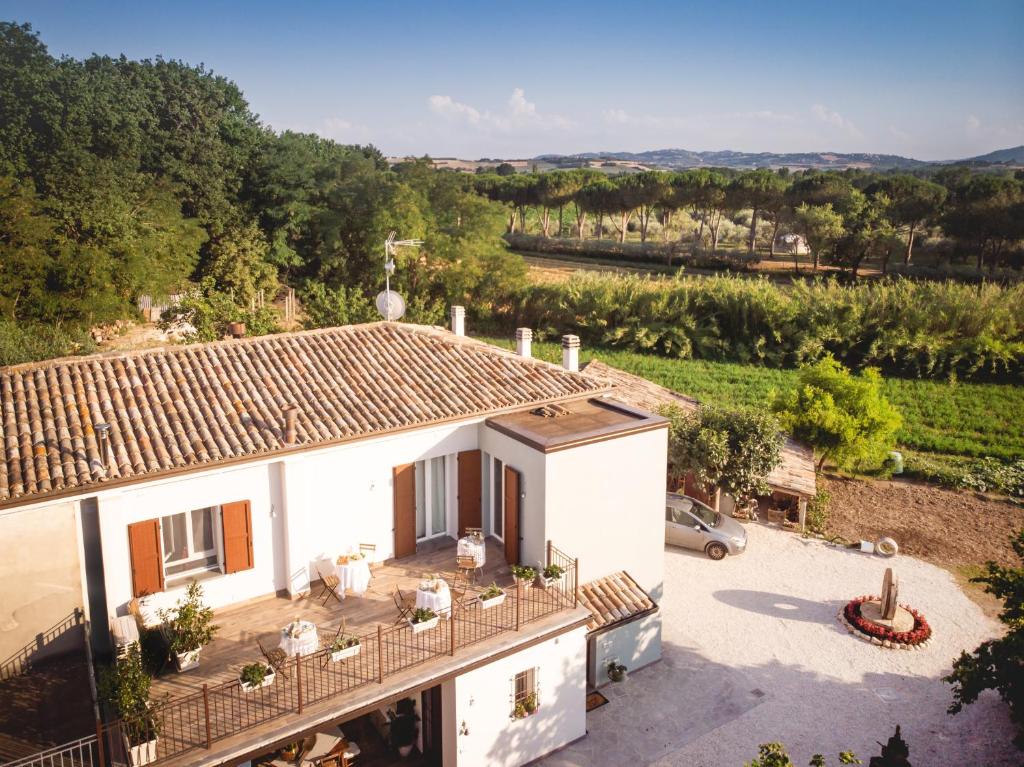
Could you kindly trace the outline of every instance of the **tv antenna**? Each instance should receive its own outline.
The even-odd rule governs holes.
[[[385,290],[377,295],[375,303],[378,311],[385,320],[390,321],[399,319],[404,315],[406,307],[404,298],[399,294],[390,290],[390,276],[395,272],[395,248],[402,246],[417,247],[423,244],[422,240],[414,239],[396,240],[396,231],[391,231],[385,241],[384,247],[385,253],[385,262],[384,266],[386,285]]]

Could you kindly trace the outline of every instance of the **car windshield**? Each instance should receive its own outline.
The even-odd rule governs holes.
[[[719,514],[704,506],[688,498],[684,498],[674,501],[674,506],[677,511],[676,517],[683,517],[679,512],[683,511],[688,512],[701,522],[709,527],[717,527],[720,522],[721,518]],[[677,523],[683,519],[676,519]]]

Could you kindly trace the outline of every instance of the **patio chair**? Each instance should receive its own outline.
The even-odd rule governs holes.
[[[470,583],[475,582],[477,572],[481,570],[477,563],[476,559],[471,555],[456,555],[456,561],[458,574],[464,576]]]
[[[377,546],[371,543],[360,543],[358,547],[360,553],[364,555],[369,560],[375,559]]]
[[[409,594],[403,593],[401,589],[396,586],[393,596],[394,602],[400,614],[395,622],[396,625],[410,618],[415,605],[415,594]]]
[[[288,656],[282,648],[274,648],[268,651],[263,645],[260,639],[257,637],[257,643],[262,654],[269,665],[279,674],[286,679],[290,678],[287,672]]]
[[[320,578],[322,586],[322,590],[317,598],[323,597],[321,604],[325,606],[330,597],[333,596],[341,605],[342,599],[337,590],[340,585],[340,579],[336,574],[332,573],[324,574],[318,563],[316,570]]]

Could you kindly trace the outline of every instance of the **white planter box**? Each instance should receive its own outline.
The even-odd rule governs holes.
[[[482,609],[487,609],[502,604],[505,600],[507,595],[504,591],[497,596],[486,599],[481,599],[480,602]]]
[[[539,579],[539,581],[541,588],[546,589],[557,586],[560,581],[561,576],[556,577],[552,578],[546,578],[542,576]]]
[[[266,687],[274,683],[276,676],[276,672],[272,669],[268,668],[267,674],[261,684],[257,685],[251,685],[240,680],[240,686],[244,692],[251,692],[257,689]]]
[[[183,672],[198,667],[201,648],[194,650],[181,653],[174,653],[175,664],[178,672]]]
[[[408,621],[414,634],[421,633],[437,626],[441,616],[434,615],[436,616],[427,621],[418,622]]]
[[[132,746],[127,737],[123,737],[124,745],[129,758],[130,765],[133,767],[141,767],[157,760],[157,738]]]
[[[330,660],[335,662],[358,655],[361,649],[361,644],[356,644],[356,645],[342,649],[330,652]]]

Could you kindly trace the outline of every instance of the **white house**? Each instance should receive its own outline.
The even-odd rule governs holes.
[[[23,557],[61,563],[65,585],[53,614],[79,606],[90,622],[95,650],[108,648],[108,627],[141,599],[143,618],[174,605],[190,582],[198,581],[223,628],[196,671],[153,682],[171,698],[158,709],[166,719],[155,757],[165,764],[236,764],[304,735],[365,720],[379,724],[397,699],[412,697],[419,716],[417,743],[427,757],[442,765],[519,765],[585,736],[585,689],[607,681],[602,668],[612,658],[634,669],[659,658],[666,442],[665,420],[606,396],[610,388],[578,372],[578,338],[565,336],[563,367],[531,358],[528,329],[519,331],[516,354],[464,337],[461,307],[453,307],[453,330],[384,322],[198,345],[32,363],[0,370],[0,536],[17,535]],[[413,634],[391,604],[392,590],[435,570],[454,571],[455,539],[478,527],[487,539],[485,577],[501,580],[508,595],[502,608],[485,612],[471,589],[433,633]],[[257,699],[238,692],[237,671],[293,612],[310,618],[330,634],[344,619],[349,631],[362,632],[362,654],[346,667],[300,659]],[[361,548],[375,561],[369,593],[321,604],[319,579],[341,555]],[[511,586],[507,566],[561,564],[566,572],[551,590]],[[16,557],[0,562],[4,593],[25,576]],[[0,651],[16,649],[24,637],[0,633]],[[37,606],[41,598],[28,581],[21,602]],[[520,704],[532,694],[533,708],[526,717]],[[201,691],[206,717],[195,714]]]

